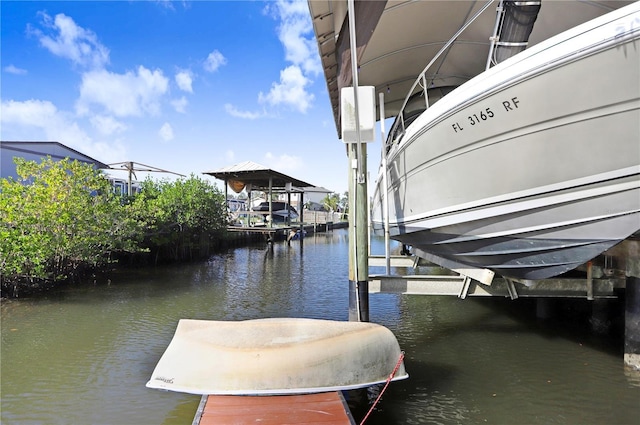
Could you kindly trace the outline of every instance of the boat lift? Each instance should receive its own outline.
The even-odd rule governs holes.
[[[495,273],[489,269],[473,268],[416,249],[412,256],[390,256],[389,210],[387,173],[384,171],[382,200],[384,213],[384,228],[385,252],[384,257],[369,255],[369,266],[385,266],[385,274],[369,276],[369,291],[373,293],[377,292],[434,295],[453,295],[463,299],[469,296],[504,296],[514,299],[521,297],[579,297],[588,299],[617,297],[615,292],[625,287],[625,279],[612,277],[605,272],[598,272],[599,277],[594,279],[593,262],[585,264],[587,279],[558,278],[539,281],[527,281],[495,277]],[[518,4],[501,0],[498,5],[495,25],[486,65],[487,69],[526,48],[529,37],[540,8],[540,1],[534,1]],[[429,86],[426,80],[426,72],[437,59],[477,17],[481,15],[494,1],[488,0],[472,18],[468,20],[440,50],[422,72],[405,99],[402,109],[406,106],[412,93],[418,83],[425,89]],[[438,274],[428,275],[413,274],[402,276],[391,274],[391,267],[410,267],[415,269],[422,263],[438,270]],[[386,139],[385,128],[384,93],[379,93],[379,117],[383,146]],[[383,170],[387,169],[386,156],[383,151],[381,161]],[[425,92],[424,98],[429,108],[428,97]],[[512,22],[517,16],[518,26]]]

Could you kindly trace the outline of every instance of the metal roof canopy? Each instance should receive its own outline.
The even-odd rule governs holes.
[[[385,117],[397,115],[411,86],[425,66],[442,46],[452,37],[464,22],[485,4],[486,0],[429,1],[401,0],[375,1],[355,0],[355,10],[358,71],[358,83],[362,86],[374,86],[377,93],[385,93]],[[350,57],[347,0],[307,0],[338,134],[341,134],[340,115],[340,89],[351,85],[351,61]],[[454,87],[459,86],[485,70],[490,43],[491,30],[495,24],[498,0],[494,0],[494,5],[488,9],[468,28],[457,39],[427,74],[430,83],[429,90],[438,96],[444,95]],[[632,2],[628,1],[552,1],[544,0],[528,44],[532,46],[554,34]]]
[[[252,186],[252,190],[259,189],[257,190],[269,189],[271,181],[271,190],[285,189],[287,183],[291,183],[293,188],[315,187],[313,185],[271,169],[267,167],[250,161],[241,163],[215,170],[203,172],[203,174],[211,175],[218,179],[228,182],[230,180],[236,180]]]

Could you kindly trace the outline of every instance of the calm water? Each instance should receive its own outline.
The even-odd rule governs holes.
[[[288,246],[279,242],[270,251],[263,246],[240,248],[198,264],[129,271],[113,276],[110,285],[89,285],[36,299],[3,301],[1,308],[1,416],[3,424],[191,424],[200,397],[145,388],[154,366],[170,340],[180,318],[236,320],[270,317],[300,317],[348,320],[348,244],[346,230],[309,236],[302,246],[297,241]],[[405,364],[411,378],[391,385],[369,424],[640,424],[640,383],[624,373],[620,338],[595,336],[563,321],[536,321],[527,301],[484,300],[371,294],[370,320],[388,326],[396,335],[406,355]],[[375,397],[375,392],[350,394],[356,417],[366,408],[366,396]],[[372,250],[380,252],[381,244],[376,240]]]

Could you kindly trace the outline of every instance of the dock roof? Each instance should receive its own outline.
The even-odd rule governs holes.
[[[203,174],[211,175],[218,179],[226,181],[235,180],[247,184],[251,184],[253,188],[258,188],[260,189],[269,188],[269,181],[271,180],[272,189],[284,189],[287,183],[291,183],[293,187],[299,188],[314,187],[314,185],[284,174],[257,163],[250,161],[240,163],[215,170],[203,172]]]

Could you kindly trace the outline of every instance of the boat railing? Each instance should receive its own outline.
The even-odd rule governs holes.
[[[428,90],[430,85],[427,76],[427,72],[439,58],[474,21],[496,0],[489,0],[467,21],[456,32],[442,47],[431,60],[418,76],[405,97],[402,107],[393,124],[389,133],[385,147],[385,153],[388,153],[394,143],[398,142],[405,133],[408,126],[414,120],[423,112],[430,107],[429,103]],[[414,100],[423,96],[424,107],[416,105]]]

